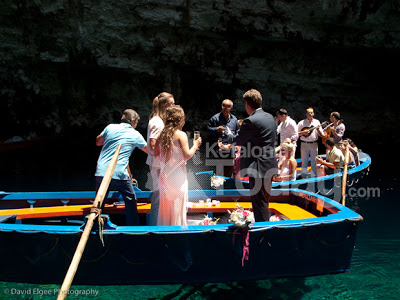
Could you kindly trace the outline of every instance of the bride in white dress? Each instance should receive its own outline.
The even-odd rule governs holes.
[[[185,122],[185,115],[183,109],[179,106],[172,106],[166,109],[166,117],[165,126],[157,141],[156,151],[156,155],[160,155],[160,176],[159,181],[160,201],[158,215],[157,225],[163,225],[170,226],[174,225],[183,226],[187,226],[186,210],[186,203],[188,200],[188,186],[186,166],[186,161],[192,157],[201,144],[201,138],[194,140],[193,145],[189,150],[188,139],[186,133],[181,130]]]

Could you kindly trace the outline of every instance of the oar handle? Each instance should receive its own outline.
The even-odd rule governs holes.
[[[61,300],[65,299],[68,294],[68,292],[73,280],[82,256],[88,239],[90,235],[93,225],[94,220],[98,214],[92,212],[89,216],[87,222],[71,263],[57,298],[57,300]],[[100,208],[104,199],[117,163],[120,150],[122,145],[119,144],[108,166],[105,174],[102,181],[97,193],[92,207]]]

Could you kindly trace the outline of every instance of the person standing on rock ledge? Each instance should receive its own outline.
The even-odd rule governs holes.
[[[97,163],[96,174],[96,191],[98,190],[105,174],[108,166],[119,144],[122,144],[116,167],[109,185],[118,190],[121,194],[125,203],[126,225],[131,226],[139,225],[139,220],[137,208],[136,197],[131,180],[132,176],[129,167],[129,159],[134,149],[138,148],[147,153],[147,143],[141,134],[135,129],[140,118],[138,113],[131,109],[126,109],[123,113],[120,124],[109,124],[96,138],[96,145],[102,147]],[[108,190],[101,206],[103,210],[108,194]]]

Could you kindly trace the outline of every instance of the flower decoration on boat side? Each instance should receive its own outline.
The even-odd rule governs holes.
[[[210,217],[206,215],[205,215],[203,219],[199,224],[200,225],[216,225],[219,220],[219,218],[214,218],[214,220]]]
[[[213,189],[218,189],[223,185],[226,180],[223,178],[219,176],[218,176],[215,175],[211,177],[211,187],[215,188]]]
[[[230,218],[229,218],[228,222],[233,224],[234,226],[243,228],[246,227],[250,227],[250,223],[255,222],[253,211],[247,210],[242,207],[238,205],[237,204],[237,208],[233,211],[232,212],[228,210],[230,214]]]
[[[273,222],[274,221],[278,221],[285,220],[285,216],[281,214],[275,214],[271,216],[269,220],[269,221]]]

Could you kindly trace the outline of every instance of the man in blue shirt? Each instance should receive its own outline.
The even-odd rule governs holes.
[[[138,225],[138,216],[136,198],[131,181],[132,177],[129,167],[129,159],[134,149],[138,148],[147,153],[147,143],[141,134],[135,129],[140,118],[137,112],[131,109],[126,109],[123,113],[120,124],[109,124],[96,139],[96,146],[103,146],[97,162],[96,175],[96,190],[98,190],[107,168],[119,144],[122,144],[116,167],[109,185],[118,190],[121,194],[125,203],[126,225],[131,226]],[[102,205],[103,209],[107,199],[108,191]]]
[[[218,144],[219,138],[224,145],[228,144],[227,136],[229,131],[234,135],[238,134],[239,126],[238,121],[236,117],[230,113],[233,107],[233,102],[229,99],[225,99],[222,103],[222,111],[218,113],[211,117],[208,123],[207,128],[210,134],[210,138],[209,143],[211,143],[210,148],[207,148],[213,151],[207,151],[207,158],[213,158],[217,159],[224,165],[223,174],[220,174],[218,166],[216,171],[217,175],[221,175],[225,176],[230,177],[232,176],[234,161],[234,148],[227,150],[219,149]]]

